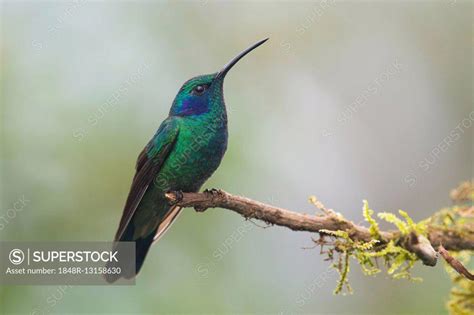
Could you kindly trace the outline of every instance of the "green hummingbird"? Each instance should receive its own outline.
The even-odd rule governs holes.
[[[228,138],[227,115],[223,92],[224,79],[229,70],[244,56],[268,40],[268,38],[256,43],[237,55],[217,73],[197,76],[185,82],[180,89],[173,102],[168,116],[162,123],[153,137],[139,155],[136,165],[136,171],[115,238],[115,242],[122,241],[135,242],[136,257],[135,270],[122,275],[126,278],[133,278],[140,270],[151,245],[163,235],[180,214],[181,207],[169,204],[164,194],[169,191],[197,192],[218,167],[226,151]],[[111,283],[119,278],[111,276],[106,279]]]

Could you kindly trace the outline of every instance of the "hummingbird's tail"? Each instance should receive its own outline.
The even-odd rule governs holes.
[[[126,279],[131,279],[135,277],[139,272],[142,267],[145,260],[147,254],[153,242],[154,237],[156,233],[152,233],[145,237],[140,237],[136,239],[133,239],[134,231],[133,224],[129,224],[129,225],[122,236],[117,242],[135,242],[135,268],[131,268],[127,262],[127,257],[120,257],[120,249],[118,254],[118,262],[113,263],[109,263],[105,266],[108,268],[115,267],[120,267],[122,271],[118,274],[105,274],[105,278],[107,282],[112,283],[123,277]],[[114,251],[120,248],[120,243],[114,246]]]
[[[120,242],[135,242],[135,268],[131,268],[127,262],[129,262],[129,258],[125,257],[120,257],[120,250],[118,253],[118,263],[109,263],[105,266],[108,268],[113,267],[121,267],[121,274],[106,274],[105,278],[107,282],[112,283],[123,277],[126,279],[134,278],[139,272],[142,267],[151,245],[159,239],[169,228],[181,212],[181,207],[173,206],[163,203],[163,210],[164,215],[154,228],[152,228],[144,235],[137,236],[135,232],[135,225],[133,222],[134,218],[127,225],[125,230],[118,240],[117,238],[115,247],[114,245],[114,250],[120,249],[121,244],[124,244]]]

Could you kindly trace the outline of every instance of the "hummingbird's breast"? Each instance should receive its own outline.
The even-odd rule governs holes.
[[[202,116],[181,118],[178,138],[173,151],[170,157],[172,157],[172,163],[165,163],[169,173],[175,174],[174,187],[169,187],[173,190],[192,191],[197,191],[219,166],[225,153],[227,146],[228,135],[227,124],[227,118],[225,114],[220,117],[206,117]]]

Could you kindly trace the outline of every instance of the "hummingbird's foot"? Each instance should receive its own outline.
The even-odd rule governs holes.
[[[216,197],[220,195],[221,194],[221,190],[212,188],[213,189],[205,189],[203,193],[212,197]],[[195,211],[199,212],[203,212],[208,209],[208,207],[202,206],[196,206],[194,207]]]
[[[169,200],[170,205],[173,206],[177,204],[183,200],[183,192],[181,191],[170,191],[166,193],[165,196],[172,195],[173,197],[173,199],[171,200]]]
[[[207,207],[205,207],[195,206],[194,208],[196,212],[203,212],[207,210]]]
[[[204,193],[209,194],[213,196],[215,196],[219,195],[221,191],[218,189],[213,188],[209,189],[205,189],[204,192]]]

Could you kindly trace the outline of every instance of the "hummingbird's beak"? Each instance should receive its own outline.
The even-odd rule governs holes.
[[[256,43],[240,53],[240,54],[233,58],[230,62],[225,65],[221,71],[219,71],[215,78],[216,79],[221,78],[223,79],[229,70],[241,59],[250,52],[261,45],[269,39],[270,38],[266,38]]]

